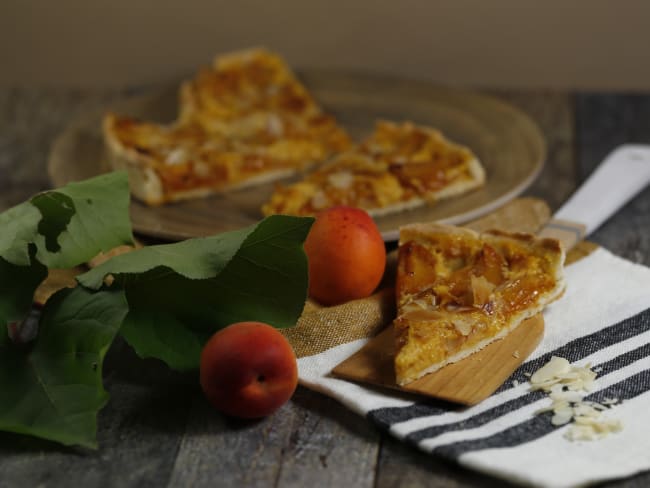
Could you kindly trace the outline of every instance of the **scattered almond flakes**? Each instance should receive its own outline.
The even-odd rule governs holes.
[[[573,420],[573,425],[565,432],[564,437],[572,441],[581,440],[595,440],[623,429],[620,420],[604,418],[603,412],[618,403],[617,399],[605,398],[602,403],[583,400],[585,395],[594,389],[595,385],[596,373],[588,364],[582,367],[572,365],[564,358],[553,356],[550,361],[533,374],[528,376],[532,391],[539,390],[544,390],[552,401],[551,405],[540,410],[535,413],[553,412],[551,423],[557,426],[567,424]]]
[[[622,431],[622,423],[617,419],[607,419],[588,417],[575,417],[575,424],[565,433],[565,437],[571,441],[580,440],[592,440],[601,438],[611,433]]]
[[[518,350],[515,350],[512,355],[513,357],[518,359],[520,356],[520,354]]]

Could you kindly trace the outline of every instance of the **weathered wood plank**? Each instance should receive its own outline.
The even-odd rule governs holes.
[[[381,452],[381,465],[376,488],[390,488],[397,487],[422,488],[427,487],[456,488],[467,487],[506,488],[514,486],[502,480],[462,468],[431,455],[420,451],[393,438],[387,436],[383,438]]]
[[[370,487],[374,486],[375,470],[379,447],[379,433],[369,423],[334,400],[318,393],[304,389],[300,389],[292,402],[295,408],[294,421],[290,443],[285,449],[278,483],[279,487],[339,486]]]
[[[240,421],[226,418],[211,408],[203,398],[196,397],[188,425],[168,486],[213,486],[218,479],[219,486],[301,487],[306,486],[373,486],[378,446],[378,433],[367,423],[333,400],[311,391],[299,387],[292,400],[271,417],[257,421]]]
[[[257,421],[242,421],[228,418],[217,413],[198,392],[194,397],[187,427],[182,437],[182,442],[175,460],[168,486],[238,486],[261,487],[272,486],[278,476],[282,457],[282,446],[287,444],[293,417],[290,406],[286,405],[271,417]]]
[[[612,149],[621,144],[630,142],[641,143],[650,143],[650,96],[629,94],[622,95],[593,93],[578,95],[576,100],[577,117],[576,121],[577,135],[577,163],[580,179],[584,179]]]
[[[107,376],[105,385],[112,397],[98,417],[98,451],[91,451],[62,448],[55,444],[30,438],[0,433],[0,487],[37,486],[88,486],[153,487],[164,485],[169,477],[185,426],[191,397],[187,392],[196,391],[196,385],[185,375],[173,373],[157,361],[141,361],[123,342],[118,341],[108,354],[104,370]]]

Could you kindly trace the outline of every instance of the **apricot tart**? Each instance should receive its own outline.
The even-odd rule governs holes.
[[[376,125],[374,133],[355,148],[338,155],[295,184],[279,187],[262,209],[265,215],[276,213],[296,215],[313,215],[326,208],[341,205],[363,208],[374,217],[409,209],[466,192],[484,184],[485,172],[477,157],[467,148],[448,140],[437,130],[408,122],[397,124],[381,120]]]
[[[103,132],[113,169],[128,169],[132,193],[139,199],[152,205],[200,196],[269,181],[296,173],[350,147],[349,137],[330,115],[326,114],[279,56],[263,49],[253,49],[229,54],[216,58],[212,67],[201,70],[194,79],[184,82],[180,90],[179,119],[167,126],[107,113],[103,123]]]
[[[404,385],[446,365],[460,360],[503,337],[527,319],[540,312],[544,307],[562,294],[565,286],[563,275],[564,251],[558,240],[536,237],[526,234],[491,231],[480,234],[468,229],[434,224],[411,224],[400,229],[396,291],[398,315],[394,323],[396,346],[395,369],[397,384]]]

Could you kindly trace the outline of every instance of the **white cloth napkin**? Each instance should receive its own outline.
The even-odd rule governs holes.
[[[449,404],[372,388],[333,378],[329,374],[333,367],[359,349],[367,340],[354,341],[299,360],[299,375],[302,384],[336,398],[348,407],[371,420],[394,436],[423,450],[459,463],[464,466],[515,482],[529,485],[554,487],[577,486],[630,475],[650,468],[650,269],[622,259],[603,249],[598,250],[566,268],[567,290],[561,299],[548,307],[544,314],[546,327],[543,341],[533,354],[496,393],[479,404],[468,408],[459,408]],[[551,424],[551,414],[535,414],[542,408],[551,404],[551,400],[541,391],[531,392],[525,373],[535,372],[554,355],[566,358],[576,365],[590,364],[598,373],[596,389],[585,398],[602,401],[606,398],[617,398],[623,402],[603,414],[621,421],[624,429],[598,440],[586,441],[570,441],[563,436],[571,424],[558,427]]]

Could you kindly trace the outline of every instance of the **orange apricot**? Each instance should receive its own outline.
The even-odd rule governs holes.
[[[378,286],[384,273],[386,262],[385,244],[375,223],[365,210],[357,208],[341,206],[330,208],[319,213],[307,237],[304,245],[309,264],[309,295],[323,305],[334,305],[369,296]]]
[[[296,389],[298,377],[296,357],[290,344],[278,330],[267,324],[259,322],[239,322],[220,330],[211,337],[202,350],[200,365],[200,384],[209,402],[218,410],[229,415],[242,418],[258,418],[268,416],[287,402]]]

